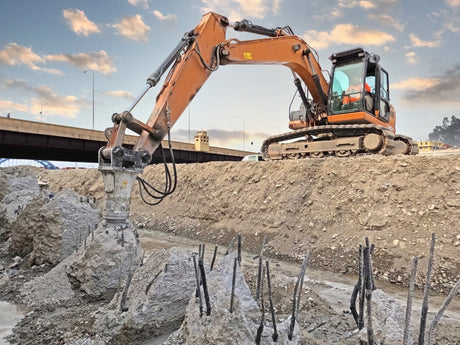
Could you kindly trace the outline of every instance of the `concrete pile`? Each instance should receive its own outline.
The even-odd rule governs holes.
[[[3,173],[5,172],[0,173],[0,182],[2,186],[0,189],[0,241],[6,241],[9,237],[11,224],[15,222],[18,217],[30,202],[39,197],[40,193],[40,188],[38,184],[37,179],[31,176],[18,176],[13,172],[9,174]]]
[[[138,266],[141,259],[141,253],[138,239],[133,228],[129,226],[122,229],[100,226],[86,237],[76,251],[43,276],[26,283],[21,290],[22,301],[29,305],[39,305],[59,301],[69,300],[77,294],[89,300],[103,300],[110,301],[116,293],[120,290],[130,274]],[[53,284],[48,283],[53,280]]]
[[[372,325],[374,337],[374,344],[378,345],[383,344],[402,344],[403,342],[405,319],[405,310],[399,303],[379,289],[372,291],[372,301],[371,305],[372,313]],[[359,336],[360,341],[364,344],[368,344],[367,329],[366,327],[360,331]],[[410,345],[414,344],[413,339],[409,336],[407,344]]]
[[[123,291],[119,292],[105,310],[100,312],[94,325],[95,342],[104,344],[111,343],[121,344],[126,343],[135,343],[164,334],[168,334],[180,327],[185,315],[186,307],[195,289],[195,277],[191,251],[181,248],[171,248],[154,251],[142,266],[137,269],[127,290],[125,283]]]
[[[86,199],[69,189],[64,189],[55,195],[47,189],[47,183],[38,180],[32,170],[24,169],[6,169],[0,173],[0,181],[2,185],[0,189],[0,240],[6,244],[8,255],[26,258],[29,266],[46,264],[52,266],[57,264],[72,253],[80,244],[91,228],[91,231],[100,220],[99,211]]]
[[[253,297],[238,264],[236,268],[233,311],[230,313],[230,305],[235,255],[231,254],[224,257],[215,269],[207,274],[207,283],[211,312],[207,316],[207,307],[203,306],[203,312],[200,316],[200,303],[194,295],[188,305],[184,321],[180,329],[168,338],[166,345],[192,344],[255,344],[256,335],[260,324],[261,311]],[[288,340],[288,334],[290,318],[277,325],[278,333],[277,344],[300,344],[299,328],[296,322],[292,338],[292,340]],[[259,344],[273,344],[273,328],[265,324]]]
[[[53,266],[59,263],[77,249],[89,232],[93,230],[100,220],[99,211],[91,207],[89,203],[74,191],[66,189],[49,198],[48,193],[44,192],[45,197],[35,199],[21,214],[10,227],[11,242],[9,251],[13,255],[23,255],[30,254],[29,260],[31,265],[47,264]]]

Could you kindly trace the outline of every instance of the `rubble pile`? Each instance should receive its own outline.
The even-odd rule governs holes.
[[[334,308],[317,293],[324,283],[309,281],[303,288],[292,338],[288,340],[291,324],[292,297],[296,275],[286,262],[273,267],[273,295],[276,317],[273,324],[265,301],[265,314],[262,320],[261,299],[254,297],[256,270],[246,262],[238,265],[233,277],[235,254],[220,255],[220,262],[213,269],[204,261],[206,284],[202,283],[198,298],[193,249],[177,248],[162,243],[163,249],[153,248],[144,258],[145,245],[154,230],[160,230],[171,239],[195,239],[225,246],[238,234],[242,234],[244,252],[259,253],[261,240],[266,237],[265,255],[271,259],[286,259],[297,262],[309,251],[309,267],[324,268],[334,272],[357,273],[357,246],[367,236],[375,245],[373,264],[377,279],[406,283],[412,256],[419,256],[418,286],[424,281],[430,234],[437,232],[436,253],[433,269],[434,290],[447,291],[460,278],[458,224],[460,188],[459,184],[460,158],[453,157],[357,157],[344,160],[330,159],[300,162],[221,162],[178,166],[179,182],[176,192],[153,209],[141,204],[137,191],[133,192],[131,209],[133,225],[100,224],[99,209],[104,189],[99,175],[95,170],[54,172],[27,168],[0,169],[0,298],[28,305],[32,309],[16,327],[9,339],[12,343],[27,345],[39,343],[78,345],[133,344],[272,344],[276,324],[279,344],[302,344],[322,345],[330,342],[351,345],[366,341],[365,329],[359,333],[346,305]],[[372,296],[373,324],[376,343],[399,343],[401,338],[402,307],[377,289]],[[460,342],[460,330],[455,318],[444,320],[436,334],[437,341]],[[159,166],[147,167],[143,175],[149,180],[165,181]],[[235,277],[235,289],[231,312],[232,281]],[[209,305],[204,294],[205,284],[209,293]]]

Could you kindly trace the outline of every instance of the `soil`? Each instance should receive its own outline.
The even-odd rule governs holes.
[[[265,256],[272,261],[274,298],[278,318],[287,318],[292,304],[292,293],[301,260],[308,253],[309,269],[348,275],[357,273],[357,259],[358,245],[368,239],[374,245],[373,266],[377,284],[400,295],[399,286],[406,286],[413,256],[420,257],[417,278],[418,295],[425,281],[431,236],[435,233],[436,243],[431,290],[440,295],[438,306],[460,277],[460,154],[442,156],[407,156],[385,157],[366,156],[342,159],[335,158],[274,162],[220,162],[177,166],[178,184],[175,192],[154,208],[146,205],[140,200],[137,188],[132,193],[131,220],[138,229],[144,250],[171,246],[172,242],[184,246],[194,246],[198,243],[207,243],[207,256],[211,256],[213,245],[219,245],[219,253],[224,251],[235,236],[242,234],[245,257],[243,270],[249,286],[254,293],[258,261],[251,259],[259,252],[265,236]],[[318,343],[358,344],[356,337],[342,338],[356,327],[345,302],[325,298],[320,292],[334,287],[338,293],[349,293],[352,282],[344,289],[319,278],[310,280],[305,285],[299,316],[303,339],[314,339]],[[93,312],[100,306],[95,302],[90,303],[78,297],[64,304],[39,308],[26,316],[16,329],[11,341],[23,344],[50,343],[61,344],[73,334],[92,334]],[[103,198],[102,178],[96,169],[52,171],[30,168],[23,170],[16,168],[23,176],[32,174],[46,183],[53,194],[67,187],[81,195],[96,197],[100,209]],[[29,266],[18,262],[16,274],[1,286],[0,299],[18,302],[16,292],[27,281],[46,272],[49,266]],[[439,324],[436,336],[437,344],[460,344],[460,304],[458,295],[451,306],[453,313]],[[161,188],[165,178],[162,164],[144,169],[143,178]],[[0,264],[5,272],[14,260],[0,248]],[[0,181],[6,179],[0,169]],[[8,193],[0,188],[0,197]],[[432,306],[431,315],[438,309]]]

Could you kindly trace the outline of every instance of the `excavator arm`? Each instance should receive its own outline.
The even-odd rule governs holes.
[[[125,223],[129,215],[130,194],[136,179],[150,161],[153,153],[211,74],[221,65],[234,64],[271,64],[284,65],[292,70],[296,85],[306,106],[307,113],[310,108],[300,83],[299,76],[307,86],[313,100],[315,111],[310,111],[307,116],[309,125],[313,125],[326,116],[328,85],[321,72],[320,66],[308,44],[289,30],[281,28],[269,29],[254,25],[246,20],[231,25],[226,17],[213,13],[207,13],[195,29],[185,35],[163,63],[147,80],[147,85],[129,110],[112,116],[113,127],[105,131],[109,143],[99,151],[99,169],[103,175],[106,193],[103,214],[105,221],[113,223]],[[168,70],[168,74],[157,96],[155,107],[145,124],[133,117],[131,112],[148,90],[158,84],[162,76]],[[234,39],[226,40],[226,30],[230,25],[237,31],[245,31],[263,35],[269,37],[253,40],[241,41]],[[140,134],[132,151],[122,146],[126,128]]]

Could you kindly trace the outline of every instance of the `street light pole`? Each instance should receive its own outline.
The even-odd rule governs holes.
[[[92,72],[92,128],[94,131],[94,72],[93,70],[89,70]],[[85,70],[84,73],[88,72],[88,70]]]
[[[245,117],[243,116],[235,116],[235,118],[241,118],[243,121],[243,152],[245,149]]]
[[[46,105],[49,103],[47,102],[43,103],[41,106],[40,115],[40,119],[43,123],[44,122],[43,117],[43,109],[44,105]]]

